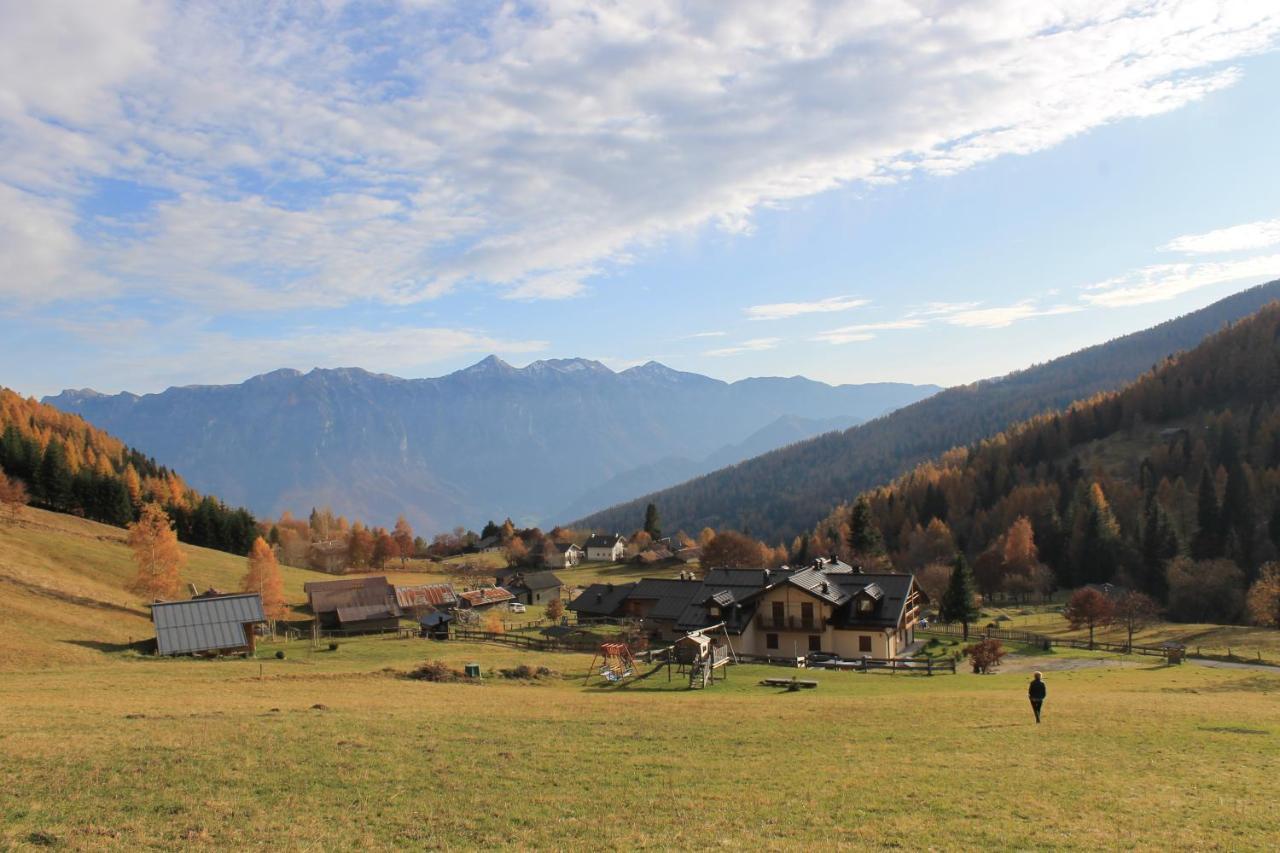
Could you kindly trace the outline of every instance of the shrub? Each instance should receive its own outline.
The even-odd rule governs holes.
[[[276,659],[281,660],[285,659],[286,655],[283,650],[277,650],[274,655]]]
[[[463,680],[463,673],[450,667],[444,661],[436,660],[424,663],[407,674],[409,678],[434,682],[449,682]]]
[[[965,653],[970,659],[975,674],[985,674],[990,672],[999,665],[1002,658],[1007,655],[1000,640],[988,638],[965,648]]]
[[[339,644],[335,642],[331,642],[328,646],[328,650],[332,652],[333,651],[337,651],[339,647]]]

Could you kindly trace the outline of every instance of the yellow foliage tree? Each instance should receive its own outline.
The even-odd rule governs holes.
[[[284,597],[283,582],[278,563],[272,548],[262,537],[257,537],[247,558],[248,570],[242,581],[241,588],[243,592],[255,592],[261,594],[264,613],[269,621],[274,622],[284,618],[289,613]]]
[[[179,595],[181,588],[180,571],[186,560],[168,516],[163,507],[155,503],[149,503],[143,506],[139,520],[129,525],[127,539],[139,571],[128,587],[130,591],[149,599],[174,599]]]
[[[1263,566],[1258,579],[1249,590],[1247,598],[1247,607],[1250,619],[1257,625],[1276,628],[1280,628],[1280,563],[1272,562]]]

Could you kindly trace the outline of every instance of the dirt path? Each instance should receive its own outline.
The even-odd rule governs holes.
[[[1280,675],[1280,667],[1274,665],[1237,662],[1187,657],[1185,661],[1190,664],[1213,668],[1238,669],[1260,671]]]

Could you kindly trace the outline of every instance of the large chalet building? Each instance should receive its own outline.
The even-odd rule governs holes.
[[[724,622],[738,653],[767,657],[794,657],[817,651],[834,653],[848,659],[863,656],[879,659],[899,657],[915,640],[914,631],[926,598],[910,574],[860,573],[842,564],[827,564],[797,569],[711,569],[703,579],[647,579],[625,584],[593,584],[567,606],[581,618],[604,617],[638,619],[653,641],[672,641],[691,631]]]

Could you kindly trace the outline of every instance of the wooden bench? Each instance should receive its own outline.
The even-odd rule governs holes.
[[[793,691],[803,688],[812,689],[818,687],[818,682],[813,680],[801,680],[793,678],[765,678],[760,683],[761,686],[778,687],[786,688]]]

